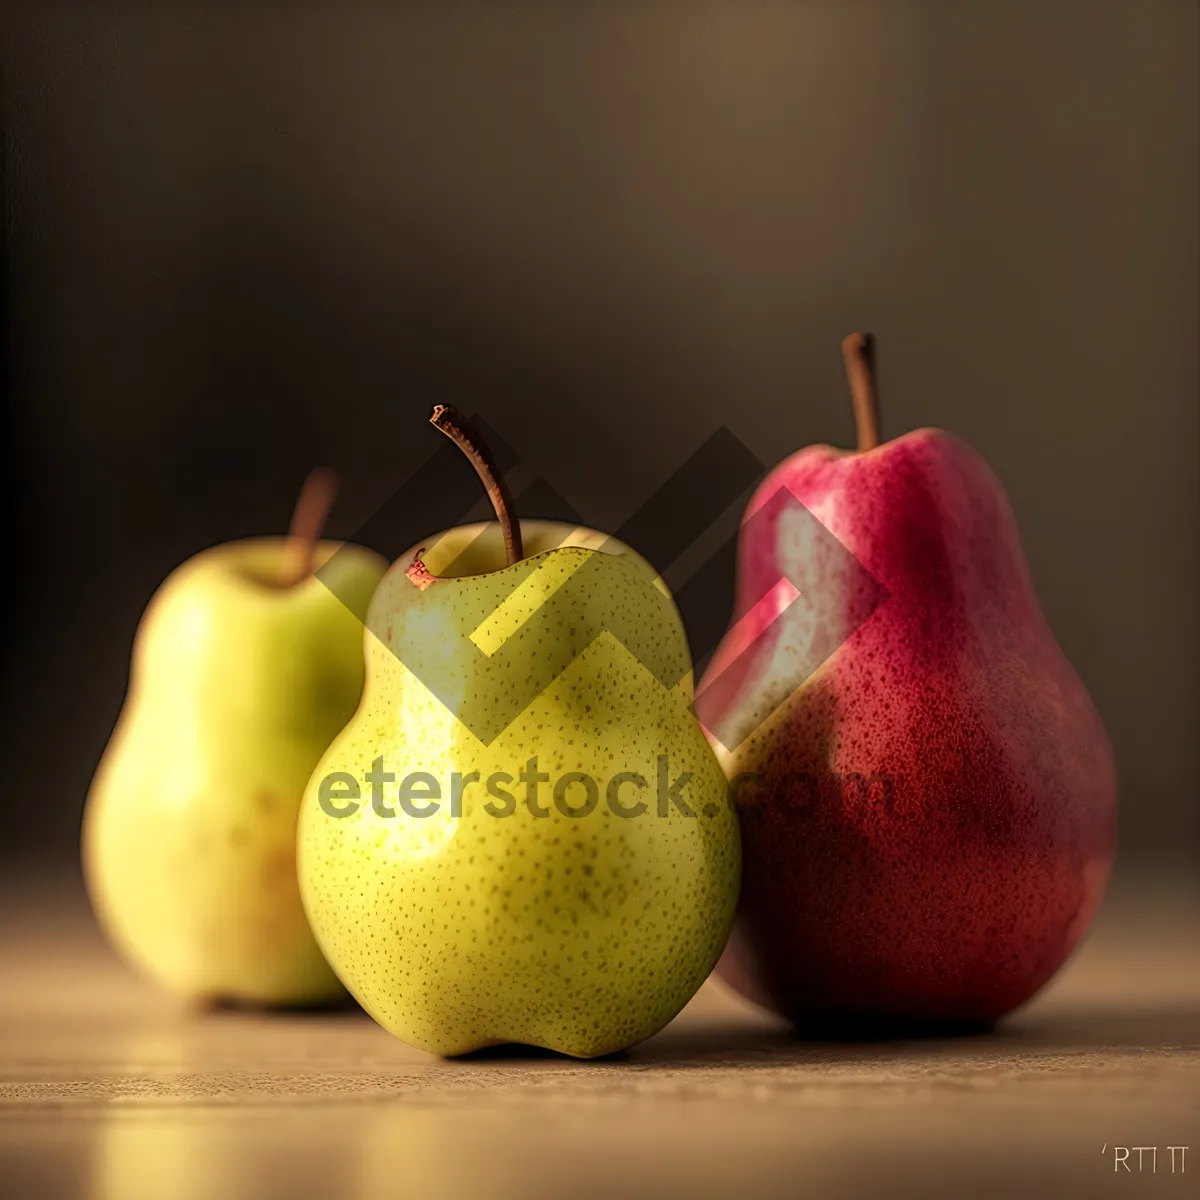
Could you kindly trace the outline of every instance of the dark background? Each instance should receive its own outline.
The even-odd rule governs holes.
[[[424,418],[436,400],[481,412],[594,524],[613,529],[718,425],[725,424],[768,464],[807,442],[852,438],[837,342],[856,326],[878,334],[887,436],[930,423],[958,432],[986,456],[1009,490],[1047,616],[1110,726],[1121,769],[1124,855],[1162,857],[1200,845],[1197,795],[1198,233],[1198,7],[1184,0],[601,4],[8,5],[4,12],[3,91],[8,365],[3,851],[73,863],[83,795],[121,704],[135,624],[155,587],[182,559],[217,541],[283,529],[306,470],[327,461],[347,478],[331,532],[346,536],[437,447]]]

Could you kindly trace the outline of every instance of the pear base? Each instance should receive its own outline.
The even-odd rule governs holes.
[[[454,1061],[469,1062],[477,1061],[490,1062],[559,1059],[574,1059],[578,1061],[602,1061],[622,1055],[625,1051],[614,1051],[599,1056],[582,1059],[567,1052],[542,1046],[525,1043],[499,1043],[447,1057]]]

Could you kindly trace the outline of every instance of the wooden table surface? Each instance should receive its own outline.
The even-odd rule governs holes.
[[[190,1011],[151,990],[112,957],[93,926],[76,884],[7,880],[0,914],[0,1196],[81,1196],[96,1200],[184,1200],[324,1196],[348,1197],[737,1196],[1200,1196],[1200,897],[1190,882],[1161,874],[1117,882],[1086,945],[1041,996],[991,1034],[960,1039],[866,1044],[806,1044],[711,981],[668,1030],[617,1059],[587,1063],[533,1052],[445,1061],[408,1049],[360,1013],[281,1015]],[[1130,1147],[1129,1171],[1114,1164],[1116,1146]]]

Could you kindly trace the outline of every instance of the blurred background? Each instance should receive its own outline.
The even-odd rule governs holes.
[[[989,460],[1010,494],[1047,618],[1107,720],[1120,760],[1124,862],[1197,854],[1197,606],[1200,325],[1198,18],[1189,0],[1069,3],[1064,0],[829,0],[823,3],[172,4],[6,4],[2,64],[6,352],[4,761],[9,792],[0,855],[74,868],[83,798],[122,701],[136,623],[158,583],[184,558],[220,540],[284,529],[305,473],[325,461],[347,480],[331,532],[347,536],[438,447],[425,417],[439,400],[482,414],[593,524],[614,529],[720,425],[770,465],[808,441],[851,442],[852,426],[837,347],[843,334],[862,326],[877,333],[886,436],[931,423],[961,434]],[[730,596],[714,589],[706,619],[724,620]]]

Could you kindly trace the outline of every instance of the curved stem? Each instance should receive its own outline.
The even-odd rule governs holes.
[[[311,472],[303,485],[294,510],[285,545],[281,575],[281,586],[291,586],[297,584],[312,574],[315,552],[339,488],[338,476],[330,468],[318,467]]]
[[[430,420],[431,424],[457,444],[471,463],[484,485],[500,524],[504,540],[507,565],[511,566],[524,557],[520,525],[513,520],[513,502],[504,480],[495,467],[493,456],[479,435],[453,406],[439,404],[434,407]]]
[[[856,332],[847,336],[842,342],[842,353],[853,406],[857,437],[857,450],[862,453],[880,445],[879,413],[874,366],[874,338],[870,333]]]

